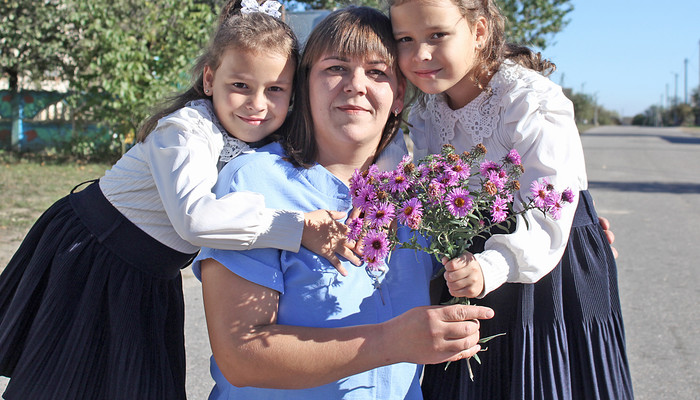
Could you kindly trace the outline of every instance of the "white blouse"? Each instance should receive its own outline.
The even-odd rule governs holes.
[[[555,221],[535,209],[523,214],[529,223],[529,228],[518,215],[514,233],[494,235],[486,241],[484,252],[475,255],[484,273],[485,289],[480,298],[507,282],[535,283],[552,270],[561,259],[566,246],[578,200],[578,191],[588,188],[583,151],[579,135],[574,119],[573,106],[560,87],[538,73],[507,60],[492,78],[486,90],[464,107],[457,110],[450,109],[443,95],[428,95],[425,104],[415,104],[409,116],[410,134],[414,146],[413,153],[415,161],[429,154],[439,153],[444,144],[453,144],[459,153],[481,143],[487,148],[486,159],[498,162],[513,148],[520,153],[525,171],[520,179],[521,189],[515,196],[516,206],[529,195],[531,182],[546,177],[559,190],[570,188],[576,195],[574,203],[563,206],[561,219]]]
[[[128,219],[148,234],[169,247],[185,253],[194,253],[202,246],[230,250],[243,250],[251,248],[277,248],[298,252],[303,228],[303,212],[284,211],[265,208],[265,200],[262,195],[249,192],[232,193],[219,199],[210,191],[218,178],[217,162],[221,154],[223,161],[227,161],[241,153],[252,151],[245,143],[229,136],[217,120],[209,100],[197,100],[161,119],[145,141],[135,145],[99,180],[100,187],[106,198]]]

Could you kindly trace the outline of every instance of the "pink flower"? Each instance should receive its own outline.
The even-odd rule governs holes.
[[[543,208],[547,207],[545,202],[549,191],[548,187],[550,186],[548,179],[544,178],[541,183],[537,181],[533,181],[531,185],[530,191],[534,198],[534,205],[539,208]]]
[[[575,197],[573,191],[570,189],[572,188],[566,188],[562,193],[562,200],[567,203],[572,203]]]
[[[507,203],[506,199],[501,198],[498,196],[496,196],[491,209],[492,221],[498,223],[505,221],[507,217],[508,208],[507,207]]]
[[[482,175],[486,175],[488,171],[492,170],[496,170],[499,169],[499,165],[492,161],[485,161],[480,164],[479,170],[481,174]]]
[[[466,165],[460,160],[455,163],[455,164],[448,167],[448,170],[455,174],[455,175],[458,179],[463,180],[468,179],[470,175],[470,171],[467,165]]]
[[[448,209],[453,216],[459,217],[463,217],[469,214],[473,207],[473,200],[469,196],[469,191],[459,188],[452,190],[447,197],[447,205]]]
[[[554,220],[558,220],[561,217],[562,201],[561,202],[562,197],[560,193],[555,190],[551,190],[548,194],[545,201],[547,211]]]
[[[511,164],[516,165],[521,165],[521,158],[517,150],[513,149],[505,156],[505,161]]]

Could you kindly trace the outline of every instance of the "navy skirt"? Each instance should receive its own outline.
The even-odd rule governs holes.
[[[185,399],[184,307],[180,268],[189,264],[194,255],[180,253],[158,242],[130,222],[108,202],[95,182],[82,191],[73,193],[59,200],[42,215],[32,228],[0,277],[0,374],[11,378],[4,394],[5,399],[149,399]]]
[[[472,304],[488,306],[495,310],[495,318],[481,322],[481,336],[485,337],[500,333],[507,333],[484,344],[487,350],[479,353],[482,364],[470,359],[475,381],[470,380],[465,360],[455,363],[426,366],[422,386],[425,399],[456,400],[539,400],[548,399],[605,400],[619,400],[634,399],[626,351],[625,336],[618,292],[616,263],[595,211],[589,191],[582,191],[567,247],[562,259],[553,271],[534,284],[505,284],[482,299],[472,299]],[[475,253],[484,249],[482,242],[474,246]],[[446,289],[442,299],[449,299]]]

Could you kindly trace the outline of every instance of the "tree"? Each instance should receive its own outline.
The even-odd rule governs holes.
[[[69,29],[68,17],[69,11],[60,0],[5,0],[0,2],[0,67],[3,78],[8,80],[11,101],[13,124],[11,146],[15,146],[19,137],[19,79],[25,77],[34,82],[41,82],[48,74],[58,79],[71,73],[70,52],[71,46],[75,41],[75,37]]]
[[[550,44],[553,35],[561,31],[570,22],[564,18],[574,9],[570,0],[497,0],[507,21],[506,26],[508,41],[544,49]]]
[[[76,64],[75,73],[70,79],[72,94],[70,101],[80,121],[97,121],[109,127],[112,132],[123,138],[136,130],[141,121],[166,97],[182,89],[188,84],[190,67],[214,27],[216,16],[212,11],[210,3],[191,0],[92,0],[88,2],[73,0],[71,6],[74,10],[72,16],[74,25],[80,36],[71,53]]]
[[[509,41],[543,49],[550,43],[553,35],[561,31],[567,24],[566,16],[574,9],[571,0],[495,0],[506,18],[506,35]],[[312,9],[326,9],[330,10],[350,4],[371,6],[382,9],[385,3],[381,0],[302,0],[292,1],[288,0],[282,2],[288,5],[299,3],[303,4]]]

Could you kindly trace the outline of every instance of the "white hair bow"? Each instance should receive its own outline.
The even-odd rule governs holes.
[[[267,0],[260,6],[256,0],[242,0],[241,14],[249,14],[255,12],[261,12],[276,18],[280,18],[282,13],[278,11],[282,4],[277,1],[273,0]]]

